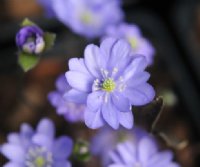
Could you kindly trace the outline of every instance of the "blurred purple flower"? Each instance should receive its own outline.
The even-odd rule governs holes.
[[[129,129],[133,127],[133,117],[131,109],[131,105],[135,105],[135,106],[147,104],[154,98],[155,93],[153,87],[147,83],[147,81],[151,75],[143,70],[147,65],[145,58],[141,56],[131,56],[131,50],[130,46],[126,41],[113,38],[107,38],[101,43],[100,48],[92,44],[86,47],[84,55],[84,59],[80,59],[74,58],[69,61],[69,67],[70,71],[66,72],[66,76],[68,83],[73,88],[64,95],[66,99],[73,102],[87,103],[87,107],[85,113],[85,122],[88,127],[94,129],[101,127],[106,123],[116,130],[119,126],[119,124]]]
[[[101,159],[103,166],[107,166],[112,162],[109,156],[109,154],[117,145],[118,144],[125,141],[129,141],[136,142],[142,138],[142,137],[147,135],[147,132],[146,132],[140,128],[136,127],[132,128],[134,129],[129,130],[122,128],[118,129],[117,131],[112,129],[108,127],[104,127],[99,130],[96,135],[92,138],[90,146],[90,150],[93,156],[94,155],[99,156]]]
[[[148,63],[150,66],[153,62],[154,54],[155,54],[155,50],[151,43],[147,39],[143,37],[139,28],[139,27],[133,24],[129,24],[123,23],[117,26],[111,26],[107,28],[106,33],[107,36],[119,38],[123,38],[129,41],[130,44],[132,48],[133,53],[136,54],[140,54],[146,57]]]
[[[37,0],[39,4],[43,6],[45,10],[45,13],[47,17],[51,17],[55,16],[55,15],[52,4],[53,2],[53,0]]]
[[[121,5],[120,0],[108,0],[110,1],[104,0],[55,0],[57,1],[53,1],[52,6],[57,17],[57,18],[67,26],[68,26],[76,33],[87,37],[88,38],[92,38],[101,36],[104,33],[107,26],[116,24],[123,20],[123,13],[120,7]]]
[[[81,104],[74,104],[76,103],[66,101],[63,97],[63,95],[71,89],[71,88],[68,83],[66,79],[64,74],[60,76],[59,76],[56,82],[56,86],[57,90],[55,91],[53,91],[48,94],[48,98],[51,103],[55,108],[56,106],[56,110],[59,115],[63,115],[67,121],[73,122],[82,121],[84,120],[84,114],[85,106]]]
[[[130,141],[127,141],[123,143],[118,144],[115,151],[111,152],[110,156],[113,162],[114,163],[108,166],[109,167],[180,167],[180,165],[172,161],[173,159],[173,154],[170,150],[164,151],[159,151],[157,146],[153,138],[152,138],[148,136],[141,138],[138,143],[134,143]]]
[[[33,26],[28,26],[22,27],[19,31],[16,36],[16,43],[20,50],[26,53],[34,54],[38,54],[42,52],[43,51],[45,47],[45,43],[43,37],[44,33],[42,29],[35,25],[31,25]]]
[[[73,143],[70,138],[66,136],[62,136],[56,139],[54,139],[55,128],[53,122],[48,119],[42,119],[39,123],[35,132],[28,124],[22,124],[21,126],[20,133],[12,133],[8,135],[8,143],[3,144],[1,148],[1,153],[11,161],[3,166],[5,167],[70,167],[71,165],[67,159],[70,155],[72,151]]]

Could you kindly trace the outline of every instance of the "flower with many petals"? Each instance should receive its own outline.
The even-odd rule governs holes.
[[[55,128],[53,122],[48,119],[42,119],[39,123],[35,132],[28,124],[24,124],[21,126],[20,133],[12,133],[8,135],[8,143],[3,144],[1,148],[1,153],[11,161],[3,166],[5,167],[70,167],[71,165],[67,159],[72,151],[73,143],[70,138],[66,136],[62,136],[56,139],[54,138]]]
[[[128,130],[124,128],[119,128],[117,131],[112,129],[108,127],[101,128],[95,135],[91,140],[90,149],[92,155],[98,156],[101,160],[103,166],[106,167],[112,162],[109,156],[109,154],[117,145],[118,144],[127,141],[136,142],[142,138],[143,136],[147,136],[147,132],[138,127],[135,126],[133,129],[129,130]]]
[[[133,24],[121,23],[120,25],[116,26],[112,26],[108,27],[106,31],[106,35],[111,37],[122,38],[126,39],[130,44],[132,48],[133,53],[136,54],[140,54],[146,57],[149,66],[150,65],[153,63],[154,53],[155,55],[155,50],[151,43],[147,39],[143,37],[139,28],[139,27]]]
[[[107,124],[116,129],[121,125],[129,129],[133,127],[133,117],[131,109],[131,105],[137,106],[146,104],[153,100],[155,93],[153,87],[147,83],[147,81],[151,75],[143,70],[147,67],[147,62],[145,58],[141,56],[131,56],[132,53],[130,45],[124,40],[119,40],[115,38],[107,38],[101,43],[100,48],[92,44],[86,47],[84,55],[84,59],[80,59],[74,58],[69,61],[69,71],[65,73],[67,80],[72,89],[65,94],[65,98],[70,101],[82,103],[86,103],[86,110],[84,114],[85,118],[85,122],[88,127],[95,129]]]
[[[120,22],[123,18],[123,13],[120,7],[121,3],[120,4],[120,0],[108,0],[110,1],[104,0],[56,0],[52,2],[52,6],[55,14],[58,19],[67,26],[68,26],[76,33],[87,37],[90,38],[98,37],[104,34],[107,26],[112,25],[114,25]]]
[[[78,104],[71,102],[66,101],[63,97],[63,95],[71,89],[71,88],[67,82],[67,81],[64,74],[61,74],[56,81],[56,86],[57,90],[55,91],[53,91],[48,94],[48,98],[51,103],[54,107],[56,107],[57,112],[59,115],[63,115],[66,120],[72,122],[76,122],[85,120],[84,119],[84,114],[85,106],[81,104]]]
[[[146,136],[142,138],[136,143],[135,143],[128,141],[121,143],[116,146],[116,150],[110,153],[110,158],[112,159],[113,163],[107,167],[180,167],[180,165],[174,162],[173,161],[173,154],[171,151],[167,150],[163,151],[159,151],[154,139],[149,136]]]

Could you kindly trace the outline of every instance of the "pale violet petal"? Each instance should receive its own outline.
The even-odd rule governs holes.
[[[100,56],[100,51],[98,47],[95,45],[91,44],[87,46],[84,52],[85,64],[87,68],[94,77],[99,78],[101,76],[100,72],[99,61],[101,54]]]
[[[97,112],[93,112],[86,110],[84,113],[85,123],[88,127],[92,129],[96,129],[102,127],[105,123],[102,117],[101,112],[99,109]]]
[[[26,156],[25,149],[24,151],[23,146],[11,144],[3,144],[1,148],[1,153],[10,160],[14,162],[21,163],[23,163],[25,159],[25,154]]]
[[[105,121],[114,129],[118,129],[119,126],[118,109],[114,106],[110,100],[109,99],[106,103],[105,101],[102,107],[102,114]]]
[[[50,139],[54,139],[53,138],[55,134],[55,128],[53,123],[50,119],[46,118],[45,118],[41,120],[37,126],[36,132],[39,134],[41,134],[46,136],[50,138]]]
[[[89,111],[95,112],[99,109],[100,109],[103,102],[103,96],[104,92],[102,91],[95,91],[88,95],[87,102],[87,107]]]
[[[71,87],[80,91],[87,92],[91,92],[92,90],[92,86],[94,79],[95,78],[91,78],[93,77],[86,74],[74,71],[69,71],[67,72],[66,73],[66,77],[68,82]]]
[[[73,89],[71,89],[71,90],[64,94],[63,98],[67,101],[72,102],[79,104],[86,104],[87,99],[88,95],[87,93],[83,92]]]
[[[155,92],[152,86],[147,83],[145,83],[141,85],[134,88],[127,87],[123,92],[124,96],[128,98],[130,100],[131,104],[137,106],[144,105],[152,101],[155,96]]]
[[[63,136],[59,138],[54,142],[53,151],[54,158],[57,160],[62,160],[68,158],[72,151],[73,146],[73,142],[72,141],[69,137],[65,136]]]
[[[124,127],[128,129],[131,129],[133,127],[134,123],[132,111],[128,111],[130,112],[120,112],[118,113],[119,119],[119,123]]]

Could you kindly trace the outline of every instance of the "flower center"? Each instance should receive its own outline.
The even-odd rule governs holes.
[[[43,167],[45,164],[45,159],[41,156],[40,156],[36,158],[34,163],[35,163],[37,167]]]
[[[137,49],[138,45],[138,42],[136,38],[134,37],[129,37],[128,40],[130,44],[133,49]]]
[[[44,147],[34,146],[35,147],[31,147],[28,151],[25,162],[26,167],[52,167],[53,157],[52,158],[52,153],[50,152],[46,149]]]
[[[86,24],[91,24],[93,21],[92,17],[93,19],[91,12],[87,11],[86,11],[82,13],[80,17],[81,17],[81,21]]]
[[[116,85],[113,79],[111,78],[109,78],[105,80],[104,81],[102,84],[102,89],[108,92],[111,92],[115,89]]]

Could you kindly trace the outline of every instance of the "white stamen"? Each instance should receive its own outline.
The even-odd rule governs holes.
[[[108,76],[109,73],[106,69],[105,71],[102,67],[101,72],[103,77],[105,80]]]
[[[109,93],[106,93],[104,97],[104,102],[107,103],[108,101]]]
[[[118,68],[114,67],[112,71],[111,77],[113,78],[118,71]]]

